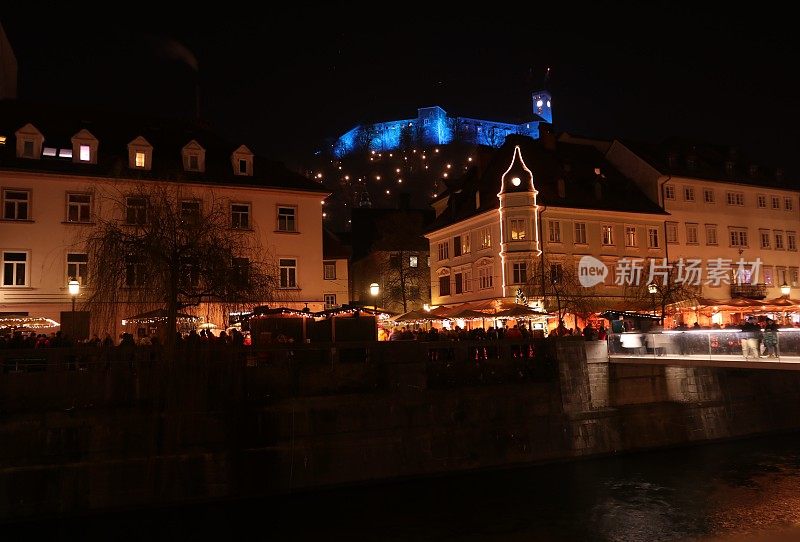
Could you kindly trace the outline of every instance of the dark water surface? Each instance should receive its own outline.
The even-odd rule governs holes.
[[[0,525],[0,540],[383,540],[420,540],[641,541],[706,540],[733,537],[740,540],[800,540],[800,530],[778,536],[764,534],[800,524],[800,433],[756,438],[747,440],[516,469],[474,473],[271,498],[151,510],[141,510],[38,523]]]

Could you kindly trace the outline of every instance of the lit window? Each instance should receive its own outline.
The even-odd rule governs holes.
[[[659,229],[654,227],[648,227],[648,248],[659,248]]]
[[[0,136],[0,145],[5,145],[6,143],[6,136]]]
[[[416,256],[410,256],[409,259],[409,266],[413,268],[419,267],[418,266],[418,257]]]
[[[492,266],[483,266],[478,268],[479,282],[479,289],[487,289],[492,288],[493,284]]]
[[[79,151],[79,160],[82,161],[87,162],[91,161],[91,147],[88,145],[81,144]]]
[[[145,154],[146,153],[137,151],[135,154],[135,167],[140,168],[144,168],[145,166]]]
[[[636,227],[634,226],[625,226],[625,238],[627,247],[633,247],[637,246],[637,242]]]
[[[92,198],[91,194],[75,194],[71,193],[67,195],[68,206],[67,213],[67,222],[75,222],[88,223],[91,219],[91,208]]]
[[[481,248],[487,248],[491,247],[491,228],[488,226],[480,229]]]
[[[587,240],[586,233],[586,223],[574,223],[574,232],[575,234],[574,243],[579,244],[587,244],[586,238]]]
[[[88,255],[84,253],[67,253],[67,280],[77,279],[82,285],[88,284]]]
[[[3,252],[3,286],[27,286],[28,282],[27,272],[28,268],[27,264],[28,252]]]
[[[249,215],[250,215],[250,204],[235,203],[237,204],[231,204],[231,227],[234,229],[249,229],[250,225]]]
[[[510,236],[512,240],[524,240],[526,237],[526,219],[509,219]]]
[[[189,201],[180,201],[180,208],[181,222],[186,225],[197,225],[200,221],[200,202],[191,200]]]
[[[614,244],[613,235],[613,227],[609,225],[602,225],[601,228],[601,239],[602,245],[609,246]]]
[[[289,232],[297,232],[296,215],[296,209],[293,207],[278,207],[278,231]]]
[[[56,157],[57,155],[57,149],[52,147],[44,147],[42,152],[43,156],[50,157]]]
[[[280,279],[280,288],[296,288],[297,286],[296,278],[297,272],[297,263],[295,259],[279,259]]]
[[[59,157],[64,158],[72,158],[73,156],[73,152],[71,148],[63,148],[59,150]]]
[[[29,207],[30,191],[8,190],[3,190],[4,210],[3,218],[6,220],[29,220]]]
[[[334,308],[338,306],[336,299],[336,294],[323,294],[325,309],[329,309]]]
[[[336,265],[335,261],[323,261],[324,275],[324,280],[331,280],[336,279]]]

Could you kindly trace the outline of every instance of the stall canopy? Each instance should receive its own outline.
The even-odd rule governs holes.
[[[423,310],[415,309],[391,318],[389,320],[398,323],[407,323],[425,321],[432,321],[441,319]]]
[[[49,318],[41,317],[19,316],[6,316],[4,317],[0,317],[0,329],[5,329],[9,328],[16,329],[22,328],[31,329],[43,329],[61,326],[58,322]]]
[[[128,323],[136,324],[164,322],[168,319],[167,310],[162,308],[141,313],[124,319]],[[194,322],[200,319],[192,315],[177,312],[176,317],[178,321]]]

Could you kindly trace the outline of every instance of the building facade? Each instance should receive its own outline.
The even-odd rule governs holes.
[[[328,193],[316,183],[288,171],[283,166],[254,155],[246,146],[232,147],[202,126],[169,122],[149,122],[138,119],[102,116],[96,121],[77,120],[86,117],[22,106],[14,102],[1,102],[3,112],[0,116],[0,187],[3,211],[0,244],[3,262],[0,284],[0,314],[48,317],[60,322],[72,303],[66,285],[72,277],[81,282],[83,293],[76,301],[82,311],[82,298],[92,287],[92,277],[87,276],[87,253],[81,242],[98,221],[114,217],[126,224],[146,219],[148,202],[132,196],[137,190],[158,185],[169,186],[180,198],[180,212],[190,213],[214,202],[223,202],[231,233],[255,236],[274,266],[279,297],[292,307],[322,310],[328,288],[324,276],[321,201]],[[112,321],[90,320],[92,333],[116,333],[126,315],[122,312]],[[202,305],[194,308],[197,315],[212,315],[215,325],[226,326],[225,317]],[[253,299],[254,306],[266,301]]]

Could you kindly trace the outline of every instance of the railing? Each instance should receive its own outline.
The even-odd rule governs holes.
[[[730,294],[732,298],[762,299],[766,298],[766,284],[742,284],[730,283]]]
[[[781,328],[776,332],[761,331],[743,332],[737,329],[713,329],[707,330],[667,331],[656,333],[627,332],[619,334],[608,334],[608,352],[610,357],[645,357],[649,358],[670,357],[683,357],[690,359],[729,361],[755,361],[800,362],[800,328]]]

